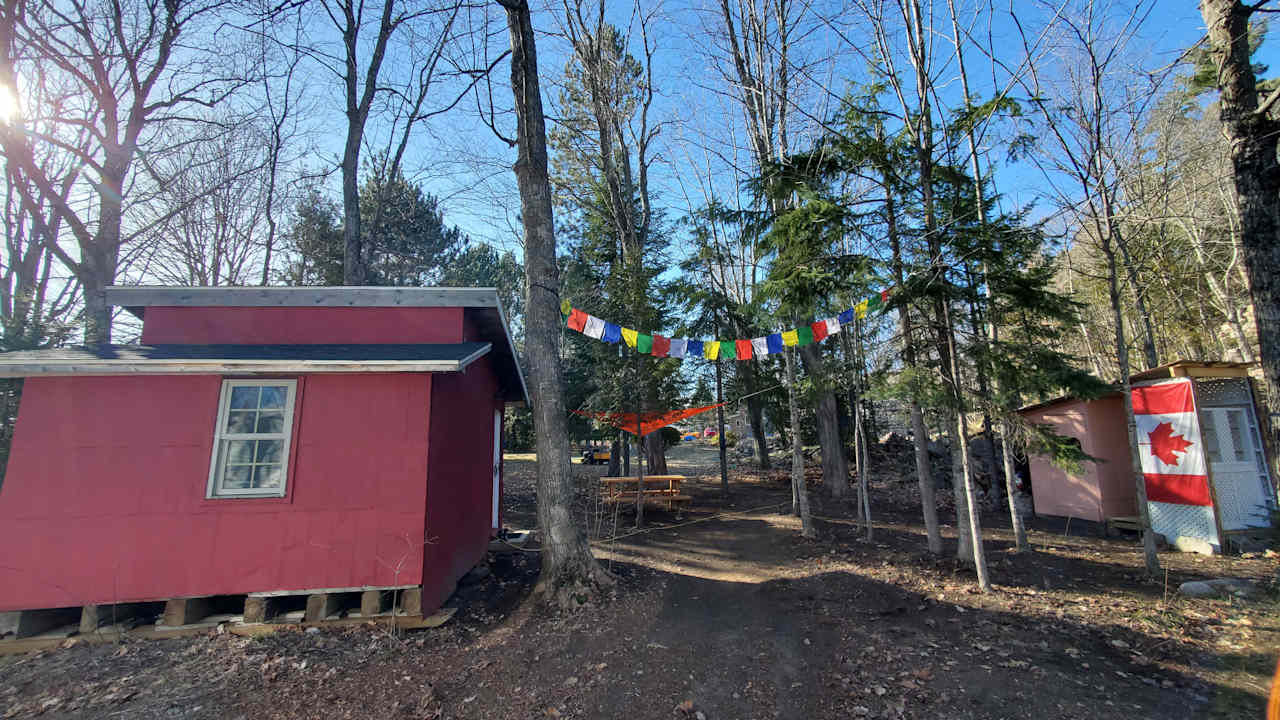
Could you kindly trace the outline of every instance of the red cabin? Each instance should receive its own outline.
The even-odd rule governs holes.
[[[406,611],[434,610],[448,597],[460,577],[481,560],[500,521],[502,417],[505,404],[524,403],[527,394],[496,291],[482,288],[222,288],[122,287],[106,290],[107,300],[142,319],[141,344],[0,353],[0,377],[26,377],[7,473],[0,491],[0,610],[79,607],[239,595],[253,597],[320,596],[320,618],[333,609],[325,597],[363,592],[365,613],[378,591],[403,590]],[[246,616],[262,612],[262,602],[246,604]],[[195,616],[179,611],[175,624]]]

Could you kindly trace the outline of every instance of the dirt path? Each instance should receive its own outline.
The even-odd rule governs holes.
[[[1173,586],[1184,580],[1228,575],[1254,578],[1269,591],[1256,599],[1189,600],[1166,596],[1162,583],[1142,581],[1136,544],[1032,530],[1036,553],[1014,556],[998,512],[984,518],[995,594],[975,594],[971,577],[952,561],[927,557],[910,488],[887,484],[875,486],[876,540],[868,544],[840,506],[818,503],[823,537],[818,543],[800,539],[784,480],[736,467],[730,504],[721,500],[713,446],[674,451],[670,469],[691,476],[692,507],[682,517],[656,512],[643,532],[630,534],[630,516],[623,514],[619,539],[596,543],[598,555],[620,580],[614,597],[563,619],[530,614],[521,603],[537,573],[536,551],[494,558],[489,579],[459,589],[456,620],[439,629],[394,638],[381,627],[311,634],[291,632],[253,641],[216,634],[192,640],[73,647],[36,656],[0,659],[0,716],[180,718],[264,717],[571,718],[860,718],[1257,718],[1280,643],[1272,560],[1162,554]],[[507,524],[521,526],[532,514],[531,463],[509,462]],[[582,514],[588,513],[592,480],[602,469],[574,466],[582,478]]]

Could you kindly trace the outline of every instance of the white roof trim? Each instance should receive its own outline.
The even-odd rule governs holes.
[[[388,372],[446,373],[461,372],[492,349],[487,345],[459,360],[302,360],[280,359],[245,360],[195,359],[55,359],[27,362],[0,362],[0,378],[82,375],[111,376],[197,374],[312,374],[317,373]]]

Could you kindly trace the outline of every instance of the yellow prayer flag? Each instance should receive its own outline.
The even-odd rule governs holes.
[[[716,360],[718,357],[720,349],[720,343],[717,341],[707,341],[703,343],[704,357],[708,360]]]
[[[792,330],[782,332],[781,335],[784,346],[798,346],[798,331],[794,329]]]
[[[623,327],[625,328],[621,328],[621,334],[624,341],[628,347],[635,348],[637,344],[638,331]]]
[[[855,306],[856,319],[865,319],[868,309],[868,300],[864,299]]]

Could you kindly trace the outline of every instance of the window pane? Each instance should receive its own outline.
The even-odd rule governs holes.
[[[258,414],[256,430],[257,433],[279,433],[283,432],[283,413],[279,411],[263,411]]]
[[[280,463],[282,454],[283,444],[283,440],[259,440],[257,444],[256,463]]]
[[[1238,410],[1227,410],[1227,416],[1229,429],[1234,451],[1234,460],[1238,462],[1243,462],[1248,460],[1246,453],[1243,412]]]
[[[254,441],[250,440],[233,440],[228,442],[228,448],[226,458],[227,464],[251,464],[253,461],[254,447]]]
[[[228,413],[228,419],[226,432],[235,434],[244,433],[250,433],[254,432],[255,417],[256,413],[253,411],[232,411]]]
[[[258,465],[254,467],[254,480],[253,487],[258,488],[279,488],[282,483],[282,468],[278,465]]]
[[[1216,421],[1217,415],[1214,413],[1206,413],[1205,417],[1206,422],[1202,430],[1202,437],[1208,458],[1211,463],[1221,462],[1222,458],[1218,441],[1216,427]]]
[[[261,388],[262,392],[259,407],[264,408],[270,408],[283,409],[287,396],[287,386],[270,386]]]
[[[244,465],[228,465],[225,469],[223,476],[222,488],[227,489],[241,489],[250,487],[251,474],[252,466]]]
[[[255,386],[242,386],[232,388],[231,404],[230,407],[234,409],[255,409],[258,405],[259,388]]]

